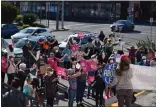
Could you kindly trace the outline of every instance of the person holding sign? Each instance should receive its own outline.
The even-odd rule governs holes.
[[[105,88],[105,84],[102,79],[102,74],[103,70],[102,72],[103,68],[104,65],[102,65],[98,64],[98,69],[99,70],[95,71],[95,81],[92,83],[94,84],[93,88],[95,88],[96,92],[96,98],[95,96],[96,102],[96,107],[98,107],[100,105],[102,107],[104,105],[103,98],[103,93]],[[99,105],[99,101],[100,99],[100,103]]]
[[[117,66],[116,59],[115,61],[115,56],[113,55],[112,54],[108,61],[108,64],[105,66],[103,74],[103,79],[105,83],[106,87],[105,93],[106,93],[105,99],[107,99],[111,97],[112,95],[112,90],[114,87],[113,88],[111,84],[113,81],[114,77]]]
[[[67,74],[68,76],[67,77],[69,82],[68,97],[69,98],[68,107],[73,107],[73,103],[76,96],[77,88],[77,77],[81,75],[81,69],[82,71],[81,66],[79,69],[75,67],[77,66],[75,64],[71,65],[74,66],[72,68],[74,69],[70,69],[66,71],[69,72]]]
[[[131,103],[132,105],[133,92],[133,88],[131,80],[133,75],[132,74],[132,69],[130,65],[130,60],[127,55],[122,55],[121,58],[121,60],[119,64],[119,68],[117,69],[115,78],[114,79],[112,84],[116,85],[117,94],[118,104],[119,107],[124,107],[124,103],[126,106],[127,107],[132,107]]]

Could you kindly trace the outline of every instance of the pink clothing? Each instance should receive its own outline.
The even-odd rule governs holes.
[[[7,66],[7,60],[3,55],[1,63],[1,72],[6,72]]]

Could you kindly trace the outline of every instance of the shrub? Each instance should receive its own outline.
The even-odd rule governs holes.
[[[18,25],[19,26],[23,26],[23,16],[21,15],[17,15],[16,19],[15,20]]]
[[[36,23],[34,23],[30,26],[35,27],[39,27],[46,28],[46,26],[42,24]]]
[[[26,24],[32,25],[34,21],[35,22],[37,18],[37,16],[36,15],[31,13],[32,14],[25,14],[23,17],[23,23]]]
[[[1,12],[2,16],[1,15],[2,20],[1,18],[2,23],[12,23],[16,18],[19,12],[17,8],[13,5],[11,3],[3,2],[2,2],[1,6],[1,10],[2,14]]]
[[[24,29],[30,26],[26,24],[22,26],[17,27],[21,30]]]
[[[136,43],[137,47],[143,46],[143,48],[146,48],[147,47],[155,51],[156,51],[156,42],[155,42],[151,40],[147,37],[145,40],[141,40]]]

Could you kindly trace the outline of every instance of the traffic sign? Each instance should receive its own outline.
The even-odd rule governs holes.
[[[150,18],[150,23],[153,23],[153,17]]]

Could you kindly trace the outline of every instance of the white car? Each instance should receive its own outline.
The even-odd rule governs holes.
[[[61,50],[65,49],[68,42],[70,38],[73,38],[71,39],[77,43],[77,44],[82,45],[87,44],[88,43],[88,39],[91,38],[93,40],[99,35],[96,33],[91,33],[89,34],[84,34],[83,37],[79,38],[78,39],[78,34],[74,34],[69,36],[61,42],[59,43],[60,45],[59,46],[60,50]]]
[[[27,38],[33,36],[44,36],[48,37],[52,35],[52,33],[49,29],[45,28],[35,27],[29,27],[27,28],[26,28],[11,36],[11,37],[13,44],[17,43],[19,39],[23,38]]]

